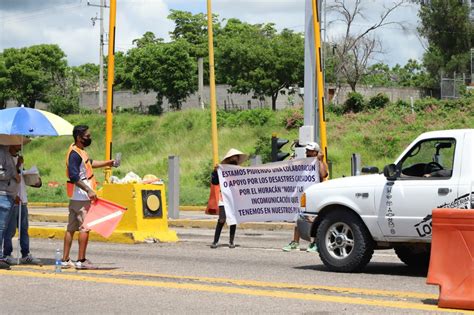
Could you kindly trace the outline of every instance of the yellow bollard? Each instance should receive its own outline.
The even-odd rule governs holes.
[[[165,184],[110,184],[106,183],[98,193],[101,197],[121,205],[128,208],[125,213],[114,234],[127,235],[132,238],[134,242],[144,242],[145,240],[152,239],[162,242],[175,242],[179,240],[175,231],[168,228],[167,209],[166,203]]]

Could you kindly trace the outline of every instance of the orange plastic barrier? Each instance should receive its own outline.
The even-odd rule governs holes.
[[[440,286],[440,292],[438,306],[445,308],[467,309],[474,310],[474,210],[454,209],[446,209],[434,209],[432,219],[432,239],[430,263],[427,280],[427,284],[435,284]]]
[[[211,184],[210,194],[207,207],[206,208],[205,213],[208,214],[215,215],[219,215],[219,208],[218,204],[220,197],[220,186]]]

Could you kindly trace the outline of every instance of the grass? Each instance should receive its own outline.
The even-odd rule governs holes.
[[[180,203],[188,205],[205,205],[210,189],[201,183],[197,174],[206,172],[212,159],[210,125],[210,112],[206,110],[187,110],[185,111],[167,113],[159,117],[127,113],[114,114],[113,145],[113,152],[122,152],[122,166],[114,171],[114,175],[120,177],[131,171],[142,177],[147,174],[153,174],[167,182],[168,155],[176,155],[180,157]],[[391,163],[416,136],[425,131],[441,129],[470,128],[474,125],[474,107],[472,102],[455,105],[433,101],[433,104],[427,103],[418,104],[415,115],[408,109],[392,105],[386,108],[354,114],[338,115],[331,112],[327,113],[328,156],[332,163],[332,178],[350,175],[350,158],[352,153],[361,153],[362,165],[372,165],[382,169],[384,165]],[[231,146],[247,153],[253,153],[258,136],[269,136],[275,131],[279,137],[293,140],[298,138],[298,128],[286,129],[286,121],[295,115],[294,109],[276,112],[256,110],[244,115],[240,113],[219,115],[219,156],[222,157]],[[39,189],[29,188],[29,201],[62,202],[67,200],[65,192],[65,156],[68,146],[72,141],[72,137],[62,137],[36,138],[24,148],[26,167],[37,165],[41,173],[44,185]],[[104,158],[105,126],[105,116],[96,114],[65,116],[72,124],[86,124],[90,126],[93,138],[93,143],[88,151],[92,158],[100,160]],[[99,181],[103,181],[103,172],[96,169],[96,175]],[[284,148],[289,151],[289,144]]]

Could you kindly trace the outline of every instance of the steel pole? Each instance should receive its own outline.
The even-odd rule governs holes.
[[[324,153],[324,160],[327,164],[327,146],[326,127],[324,109],[324,97],[323,74],[321,56],[321,38],[320,21],[317,0],[312,0],[313,22],[315,48],[316,60],[316,72],[317,90],[317,94],[319,117],[320,137],[320,141],[321,149]]]
[[[217,117],[216,94],[214,66],[214,61],[213,38],[213,26],[212,13],[211,0],[207,0],[207,8],[208,30],[209,61],[210,79],[210,97],[211,119],[211,135],[212,141],[213,163],[215,165],[217,165],[219,161],[218,158],[218,148],[217,125]]]
[[[113,110],[113,94],[114,72],[115,37],[116,9],[116,0],[111,0],[110,3],[109,34],[108,51],[108,67],[107,90],[107,98],[106,121],[105,160],[112,160],[112,132]],[[105,182],[108,183],[111,175],[112,171],[111,167],[107,167],[104,171],[105,177]]]

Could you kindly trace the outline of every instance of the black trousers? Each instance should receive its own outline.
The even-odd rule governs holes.
[[[224,206],[219,206],[219,216],[216,227],[215,232],[214,239],[214,243],[217,244],[219,240],[221,233],[223,227],[226,221],[226,216]],[[232,244],[234,243],[235,234],[236,230],[236,225],[230,225],[229,228],[230,228],[230,232],[229,243]]]

